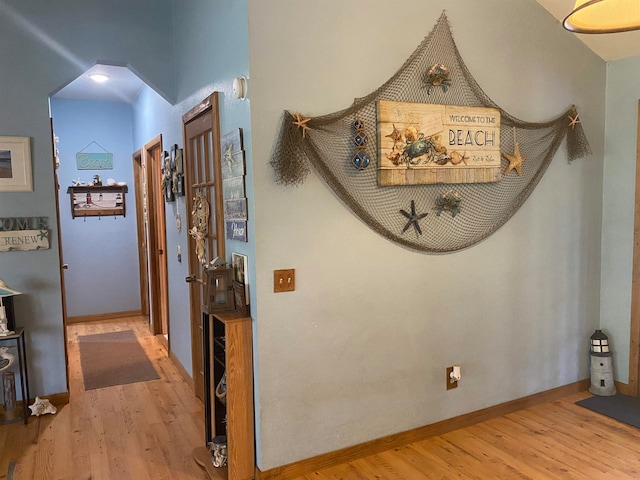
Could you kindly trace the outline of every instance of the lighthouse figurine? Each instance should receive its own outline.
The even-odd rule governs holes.
[[[599,328],[591,337],[591,348],[590,352],[591,360],[591,385],[588,391],[594,395],[603,396],[611,396],[616,395],[616,389],[614,384],[612,362],[612,354],[609,347],[608,338]]]

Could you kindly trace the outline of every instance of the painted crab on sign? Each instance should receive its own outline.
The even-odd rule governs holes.
[[[387,154],[387,158],[395,165],[406,164],[407,168],[421,164],[425,165],[431,163],[442,166],[448,164],[457,165],[461,163],[466,164],[468,157],[465,153],[461,154],[456,151],[448,152],[446,147],[442,145],[440,135],[427,136],[423,133],[418,131],[415,127],[411,126],[400,132],[394,124],[393,131],[387,137],[393,138],[394,142],[392,152]]]

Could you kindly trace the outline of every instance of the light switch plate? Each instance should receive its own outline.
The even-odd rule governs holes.
[[[286,292],[295,290],[295,269],[285,269],[281,270],[274,270],[274,292]]]

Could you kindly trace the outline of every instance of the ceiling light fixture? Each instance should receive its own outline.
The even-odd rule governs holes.
[[[92,74],[88,76],[96,82],[101,83],[105,82],[110,79],[109,78],[107,75],[101,74]]]
[[[577,0],[574,9],[564,20],[563,25],[565,29],[575,33],[586,33],[591,34],[625,32],[640,29],[640,0]]]

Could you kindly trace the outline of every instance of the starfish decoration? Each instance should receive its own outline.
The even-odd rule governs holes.
[[[40,240],[47,238],[48,238],[48,231],[46,230],[40,230],[39,234]]]
[[[413,225],[417,233],[421,235],[422,233],[421,229],[418,222],[420,220],[428,215],[428,213],[416,214],[415,204],[414,200],[411,200],[411,213],[409,213],[404,210],[400,210],[400,213],[404,215],[408,219],[407,223],[403,229],[402,233],[409,229],[410,226]]]
[[[75,186],[83,186],[84,184],[84,182],[79,178],[72,181],[74,187]]]
[[[233,162],[233,157],[232,153],[233,145],[234,144],[230,143],[226,145],[224,157],[226,161],[229,165]]]
[[[522,164],[526,158],[522,156],[519,151],[519,145],[516,141],[514,149],[514,154],[510,155],[503,152],[502,151],[502,155],[509,161],[509,165],[504,173],[505,176],[509,174],[512,170],[516,169],[515,170],[519,177],[523,174],[521,170]]]
[[[311,129],[305,124],[310,121],[311,117],[305,117],[298,112],[297,111],[294,115],[294,116],[296,120],[292,123],[295,125],[299,128],[302,128],[302,135],[304,139],[305,137],[306,130],[307,130]]]
[[[393,130],[391,134],[384,136],[393,139],[394,145],[393,147],[395,150],[396,144],[402,140],[402,134],[396,127],[394,123],[393,126]]]
[[[581,123],[579,117],[578,112],[577,114],[576,112],[575,117],[572,117],[570,114],[568,118],[571,120],[571,121],[569,125],[572,129],[574,129],[576,124]]]

